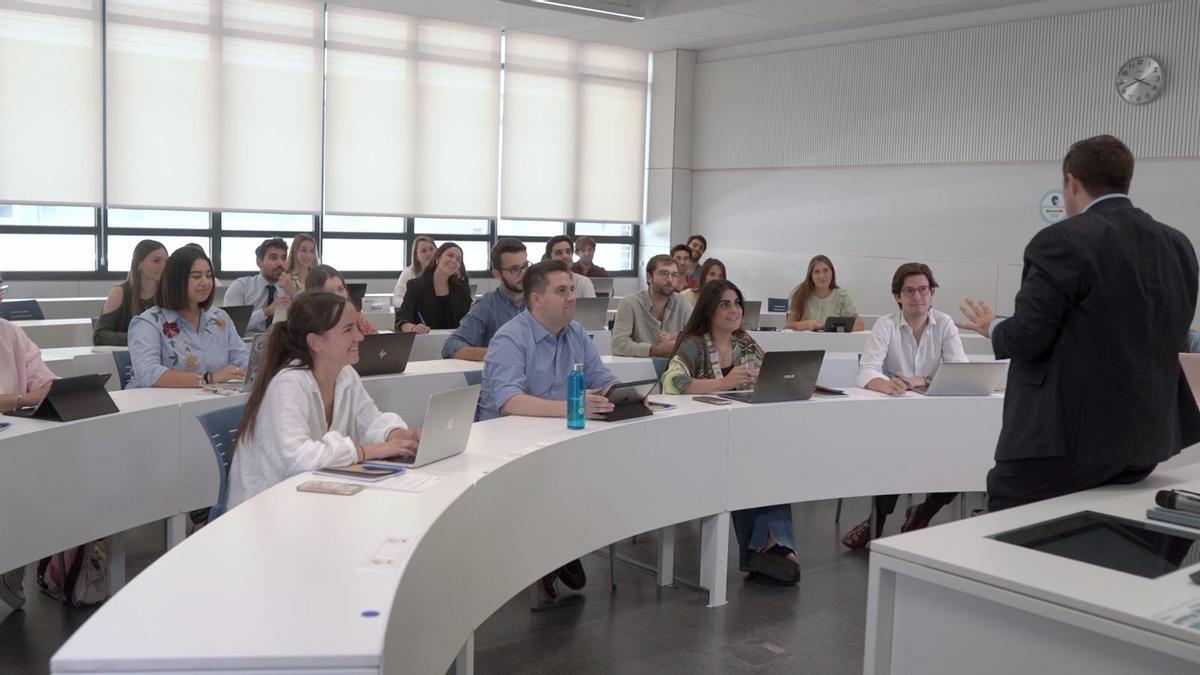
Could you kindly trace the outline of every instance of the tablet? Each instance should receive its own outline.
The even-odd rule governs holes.
[[[626,405],[644,401],[654,388],[658,381],[654,379],[614,384],[605,396],[616,406]]]

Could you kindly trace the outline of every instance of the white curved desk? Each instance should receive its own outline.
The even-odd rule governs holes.
[[[504,418],[476,424],[466,453],[413,472],[444,476],[440,483],[419,495],[372,488],[350,498],[295,492],[298,476],[249,500],[162,557],[81,627],[51,660],[54,672],[189,672],[220,669],[253,669],[257,672],[440,673],[457,657],[464,670],[470,670],[473,630],[506,601],[551,568],[624,537],[695,518],[703,519],[701,582],[710,590],[710,606],[724,603],[730,509],[857,494],[981,489],[999,428],[1002,396],[938,400],[912,394],[895,400],[858,389],[849,397],[757,406],[710,407],[685,397],[670,397],[677,409],[620,424],[590,423],[584,432],[569,432],[561,419]],[[397,539],[390,562],[372,564],[389,536]],[[897,430],[936,426],[945,442]],[[180,579],[212,579],[210,583],[181,584]],[[733,437],[748,430],[758,436]]]

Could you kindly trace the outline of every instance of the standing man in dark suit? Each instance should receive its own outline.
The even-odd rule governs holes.
[[[1132,153],[1119,139],[1105,134],[1074,143],[1063,160],[1063,190],[1068,219],[1042,229],[1025,248],[1022,281],[1012,317],[998,319],[986,302],[969,300],[961,307],[967,321],[960,325],[990,337],[996,358],[1011,358],[995,467],[988,473],[989,510],[998,510],[1112,483],[1134,483],[1148,476],[1158,464],[1200,439],[1200,414],[1177,360],[1196,309],[1198,277],[1197,258],[1188,237],[1133,206],[1127,195],[1135,167]]]

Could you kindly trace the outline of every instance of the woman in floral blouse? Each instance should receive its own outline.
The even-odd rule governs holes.
[[[736,285],[724,279],[713,279],[702,287],[689,321],[679,335],[674,353],[663,377],[664,394],[704,394],[753,387],[764,352],[750,335],[741,329],[744,299]],[[800,576],[790,505],[782,504],[734,511],[731,515],[738,544],[740,569],[749,573],[751,579],[775,584],[790,585],[798,583]]]
[[[243,378],[249,351],[223,309],[211,307],[215,285],[210,259],[198,245],[189,244],[175,251],[168,259],[158,291],[157,305],[134,318],[130,325],[128,336],[133,371],[128,388],[161,387],[197,387],[207,383],[220,383]]]

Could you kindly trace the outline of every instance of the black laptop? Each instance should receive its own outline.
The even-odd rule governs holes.
[[[360,376],[382,375],[403,373],[407,365],[417,333],[397,333],[384,333],[365,336],[363,341],[359,344],[359,361],[353,366]]]
[[[6,415],[66,422],[119,412],[119,410],[104,387],[111,376],[111,372],[62,378],[53,381],[49,391],[40,403],[35,406],[28,406],[6,413]]]
[[[851,333],[854,329],[855,317],[840,317],[830,316],[825,320],[824,329],[825,332],[832,332]]]
[[[748,391],[721,393],[721,397],[748,403],[761,403],[806,400],[812,397],[820,371],[824,355],[824,350],[806,350],[802,351],[770,351],[765,354],[754,389]]]
[[[240,337],[245,337],[249,321],[254,309],[253,305],[242,305],[238,306],[226,306],[221,308],[230,318],[234,325],[235,329]]]

